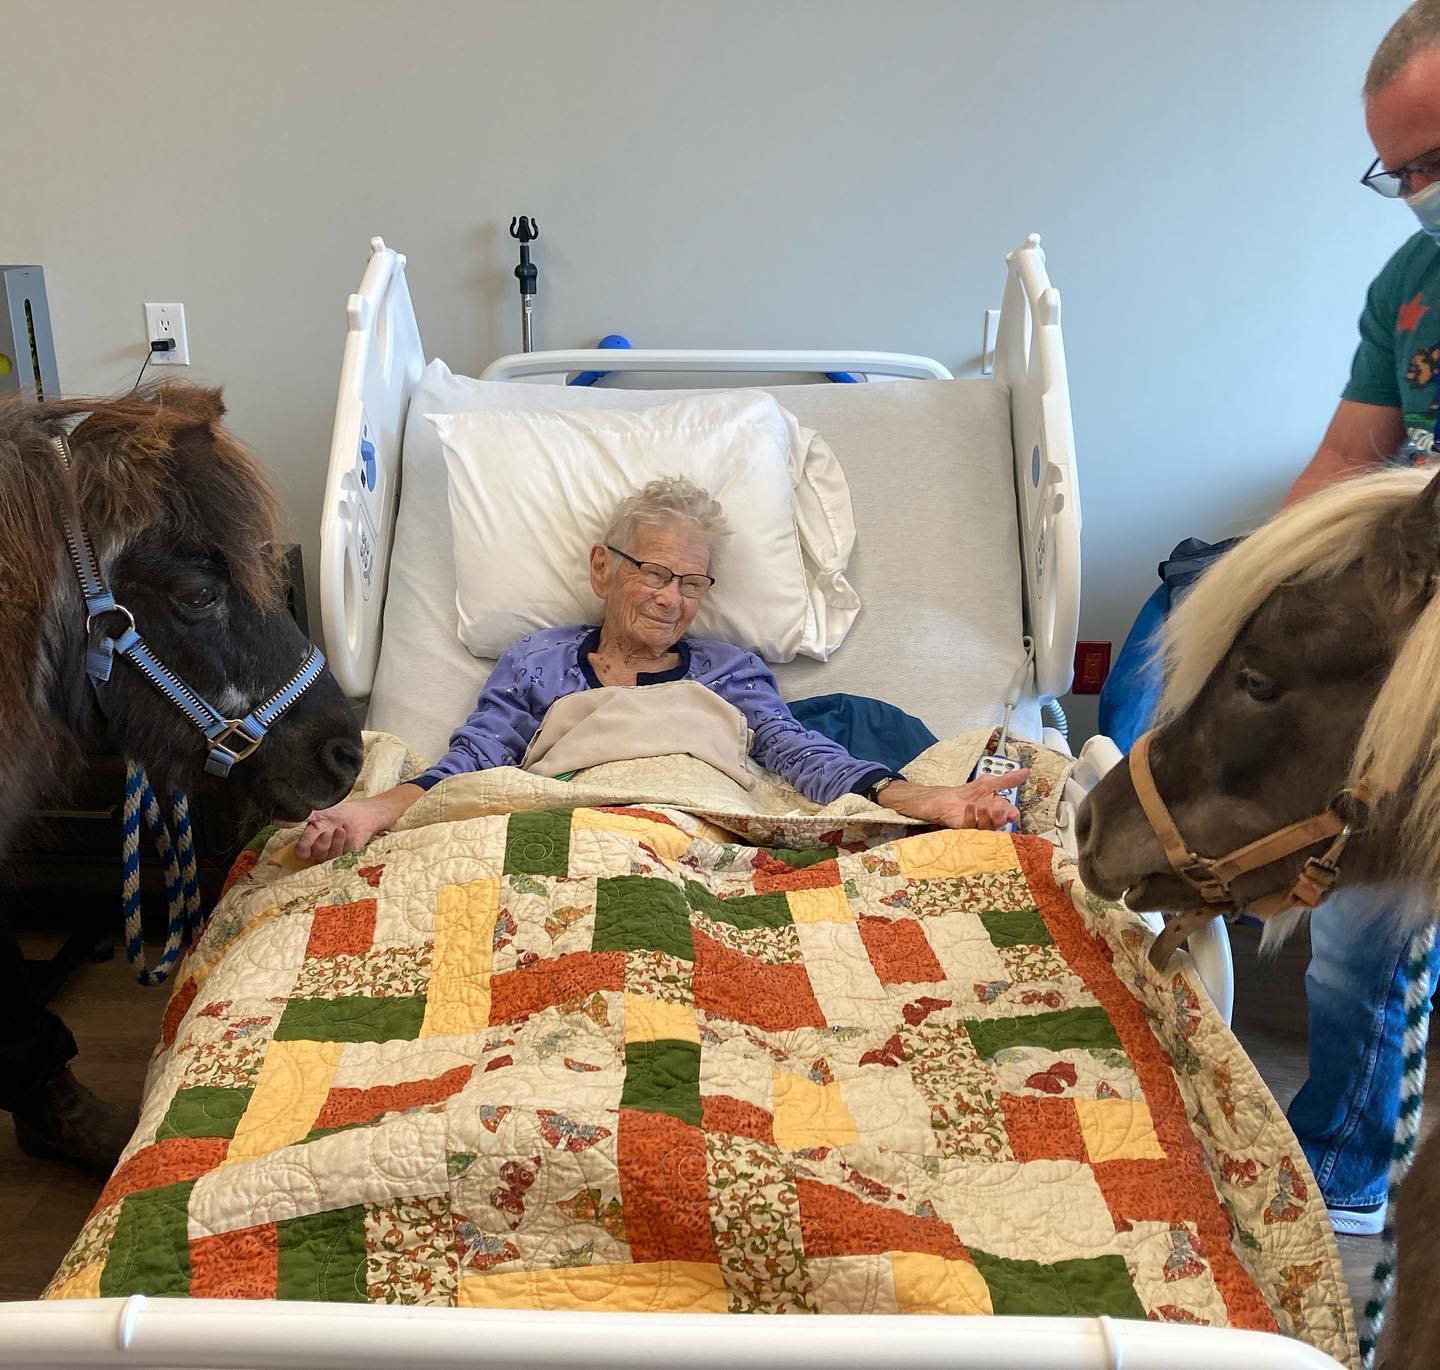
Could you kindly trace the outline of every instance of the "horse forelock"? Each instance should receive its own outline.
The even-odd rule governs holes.
[[[1165,681],[1156,723],[1175,721],[1191,705],[1248,622],[1281,586],[1322,581],[1356,567],[1363,553],[1381,556],[1403,513],[1427,485],[1430,473],[1396,468],[1339,483],[1282,512],[1219,559],[1171,613],[1156,651]],[[1404,633],[1395,658],[1367,716],[1351,763],[1348,783],[1355,784],[1364,776],[1392,797],[1387,806],[1397,826],[1400,877],[1428,893],[1440,908],[1440,597],[1431,597]]]
[[[46,428],[78,418],[71,434],[74,486],[98,552],[113,552],[151,529],[170,542],[200,546],[222,555],[234,581],[264,609],[277,608],[284,591],[278,544],[281,510],[263,467],[221,424],[224,409],[220,390],[173,382],[158,384],[115,399],[59,401],[29,408],[31,417]]]

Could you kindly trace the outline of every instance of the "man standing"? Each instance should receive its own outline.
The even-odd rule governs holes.
[[[1362,180],[1384,197],[1404,200],[1422,225],[1374,278],[1359,321],[1360,341],[1346,388],[1318,450],[1287,495],[1288,504],[1340,479],[1393,463],[1427,467],[1436,462],[1436,423],[1440,410],[1440,0],[1416,0],[1389,30],[1373,57],[1364,87],[1366,125],[1378,156]],[[1377,1233],[1383,1225],[1390,1148],[1397,1115],[1401,1071],[1406,943],[1382,897],[1372,891],[1343,889],[1317,909],[1311,920],[1312,957],[1307,973],[1310,1075],[1290,1106],[1289,1119],[1308,1157],[1338,1232]]]

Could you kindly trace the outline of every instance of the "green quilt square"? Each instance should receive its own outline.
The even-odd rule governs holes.
[[[562,876],[568,874],[572,809],[512,813],[508,820],[503,871],[506,875]]]
[[[698,1043],[669,1039],[626,1043],[626,1073],[620,1107],[670,1115],[697,1127],[702,1120],[699,1086],[701,1049]]]
[[[169,1108],[156,1133],[157,1140],[169,1137],[233,1137],[237,1126],[247,1107],[252,1093],[251,1089],[200,1086],[177,1089]]]
[[[417,1039],[425,1015],[426,996],[379,998],[352,996],[330,999],[302,998],[289,1000],[274,1033],[274,1040],[300,1040],[354,1042],[374,1042]]]
[[[98,1287],[102,1298],[134,1294],[182,1296],[189,1293],[191,1273],[189,1259],[188,1200],[195,1181],[187,1180],[132,1193],[123,1200]]]
[[[277,1298],[333,1302],[369,1302],[363,1204],[284,1220],[276,1224],[278,1254],[276,1290]]]
[[[995,1315],[1093,1316],[1145,1319],[1146,1312],[1133,1286],[1124,1259],[1118,1254],[1063,1260],[1048,1265],[1033,1261],[1000,1257],[971,1248],[972,1257],[987,1286]]]
[[[694,950],[686,897],[676,886],[666,881],[644,876],[624,876],[598,879],[592,949],[597,952],[643,950],[660,950],[683,960],[694,961]]]
[[[1037,910],[1033,908],[1023,908],[1010,910],[988,910],[979,912],[979,916],[986,929],[992,944],[996,947],[1011,947],[1019,945],[1053,945],[1053,938]]]
[[[727,923],[743,931],[764,927],[772,928],[791,925],[793,921],[785,891],[774,891],[759,895],[739,896],[722,900],[696,881],[686,881],[686,893],[690,906],[712,919]]]
[[[1074,1008],[1031,1015],[984,1020],[966,1020],[965,1025],[978,1054],[992,1060],[998,1052],[1008,1047],[1031,1046],[1057,1051],[1073,1048],[1084,1049],[1120,1049],[1121,1045],[1116,1029],[1100,1006]]]
[[[792,849],[780,847],[759,849],[766,855],[796,869],[803,869],[837,857],[838,849],[832,845],[805,849]]]

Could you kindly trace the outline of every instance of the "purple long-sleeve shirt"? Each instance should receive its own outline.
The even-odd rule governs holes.
[[[766,769],[782,777],[808,799],[825,805],[844,793],[862,793],[891,770],[854,757],[833,740],[801,726],[780,697],[774,676],[755,654],[720,641],[683,638],[674,645],[680,661],[671,671],[638,675],[639,686],[689,678],[707,686],[742,712],[754,736],[749,754]],[[562,696],[601,685],[588,660],[598,646],[600,629],[593,626],[574,626],[533,633],[517,641],[499,658],[469,718],[450,738],[449,749],[439,762],[410,781],[426,790],[446,777],[492,767],[518,765],[551,705]]]

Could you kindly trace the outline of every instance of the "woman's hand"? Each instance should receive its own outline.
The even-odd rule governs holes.
[[[298,859],[314,863],[328,861],[364,846],[378,833],[393,825],[424,791],[420,787],[406,783],[373,797],[350,799],[310,814],[295,845],[295,854]]]
[[[1029,770],[1023,767],[1003,775],[982,776],[961,786],[928,786],[897,780],[885,786],[876,802],[899,814],[948,828],[994,830],[1020,818],[1018,810],[1007,800],[999,796],[996,791],[1018,787],[1028,778]]]

